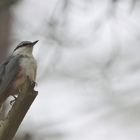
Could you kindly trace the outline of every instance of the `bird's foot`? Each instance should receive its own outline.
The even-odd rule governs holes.
[[[37,82],[33,81],[31,81],[31,86],[33,87],[37,86]]]
[[[17,99],[18,98],[14,95],[11,95],[15,98],[14,99],[10,101],[10,105],[12,105]]]

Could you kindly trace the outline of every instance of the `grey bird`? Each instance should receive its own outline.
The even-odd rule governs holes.
[[[17,45],[17,46],[14,50],[11,56],[8,57],[0,66],[0,107],[6,99],[11,95],[13,96],[17,94],[20,89],[20,87],[25,83],[27,76],[31,82],[35,82],[36,76],[37,64],[35,59],[32,53],[33,51],[33,47],[38,41],[39,40],[32,42],[28,41],[24,41]]]

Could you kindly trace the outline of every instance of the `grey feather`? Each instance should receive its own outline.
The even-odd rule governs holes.
[[[28,45],[34,44],[32,42],[28,41],[22,41],[22,42],[18,44],[16,48],[15,47],[14,51],[18,49],[18,48],[25,47]]]
[[[7,94],[5,93],[6,91],[7,90],[14,79],[16,75],[17,74],[20,67],[19,68],[19,63],[21,56],[17,55],[18,56],[10,56],[5,62],[0,65],[0,99],[2,95],[3,96],[6,96],[3,94]]]

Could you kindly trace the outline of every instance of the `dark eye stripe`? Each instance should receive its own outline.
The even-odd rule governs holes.
[[[14,50],[14,51],[21,47],[24,47],[33,43],[29,41],[24,41],[19,44],[17,46]]]

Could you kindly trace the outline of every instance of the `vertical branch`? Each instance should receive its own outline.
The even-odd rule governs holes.
[[[7,51],[10,45],[10,34],[11,30],[12,18],[12,14],[10,8],[14,3],[15,5],[18,0],[0,0],[0,62],[2,62],[6,56],[7,55]]]

